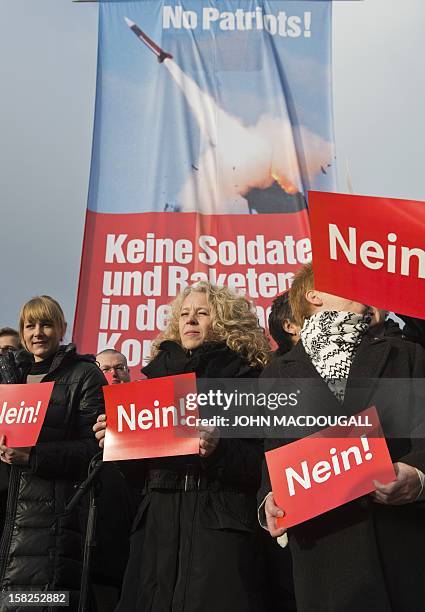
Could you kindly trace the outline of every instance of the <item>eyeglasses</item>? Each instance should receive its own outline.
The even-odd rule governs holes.
[[[10,351],[14,352],[18,350],[15,346],[11,346],[7,345],[6,346],[0,347],[0,354],[5,354]]]
[[[126,366],[122,364],[118,364],[120,365],[112,366],[105,366],[100,368],[103,373],[107,373],[113,370],[118,373],[122,373],[127,372],[127,366]]]

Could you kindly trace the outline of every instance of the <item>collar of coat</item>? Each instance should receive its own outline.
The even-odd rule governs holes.
[[[87,354],[83,355],[76,352],[76,347],[72,342],[67,345],[60,345],[58,350],[55,354],[47,375],[49,376],[54,372],[64,365],[72,362],[81,361],[89,363],[97,363],[94,355]],[[34,356],[23,348],[13,354],[16,369],[20,372],[19,378],[25,380],[26,376],[34,362]]]
[[[304,391],[314,399],[323,402],[323,414],[333,414],[337,415],[343,413],[348,415],[355,414],[369,407],[369,401],[372,396],[378,380],[382,374],[390,354],[392,344],[384,338],[365,334],[357,350],[350,369],[344,401],[341,409],[341,404],[330,391],[325,380],[320,376],[307,353],[301,341],[290,351],[279,359],[279,376],[286,379],[309,379],[309,383]],[[322,413],[318,406],[318,412]]]
[[[158,354],[149,364],[142,369],[142,373],[150,378],[194,372],[198,377],[217,378],[250,377],[259,375],[259,370],[248,365],[243,358],[224,343],[218,342],[206,342],[196,349],[188,351],[175,341],[165,340],[160,345]]]

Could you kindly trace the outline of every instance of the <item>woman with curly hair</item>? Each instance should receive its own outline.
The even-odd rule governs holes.
[[[262,442],[255,439],[224,439],[217,428],[202,428],[199,437],[199,455],[153,459],[132,462],[132,471],[136,473],[142,490],[142,499],[133,527],[130,555],[121,600],[116,612],[218,612],[262,612],[255,572],[256,494],[261,476]],[[269,346],[250,301],[226,289],[202,282],[185,290],[173,303],[170,324],[153,345],[152,360],[141,372],[150,378],[193,372],[200,378],[226,378],[257,377],[268,360]],[[106,422],[102,416],[95,426],[96,435],[102,447]]]
[[[261,371],[269,361],[270,348],[263,330],[259,325],[257,316],[250,303],[245,297],[236,294],[225,287],[218,287],[206,282],[201,282],[185,289],[171,305],[171,317],[167,329],[153,342],[152,360],[142,371],[149,377],[154,377],[149,374],[157,365],[154,361],[164,359],[170,347],[165,341],[170,341],[178,345],[178,353],[190,359],[196,356],[198,361],[200,353],[208,353],[208,359],[201,360],[205,368],[214,368],[211,358],[218,354],[222,357],[230,357],[229,362],[234,362],[233,367],[237,373],[236,377],[243,375],[256,376],[256,370]],[[218,373],[206,374],[197,372],[198,376],[225,378],[221,361]],[[245,367],[239,372],[242,362]],[[186,369],[183,371],[195,371],[195,369]],[[240,358],[235,361],[235,353]],[[203,345],[203,351],[199,350]]]

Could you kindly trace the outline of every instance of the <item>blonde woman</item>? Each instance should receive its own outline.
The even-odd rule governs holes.
[[[222,439],[217,428],[200,431],[199,456],[172,457],[135,462],[135,471],[139,476],[142,499],[133,528],[130,556],[125,576],[122,597],[116,612],[200,612],[258,612],[262,610],[255,574],[256,493],[261,475],[262,444],[260,440]],[[141,371],[149,378],[192,372],[202,378],[257,377],[268,360],[269,346],[249,301],[225,288],[203,282],[186,289],[172,304],[172,316],[167,328],[154,344],[152,361]],[[100,419],[94,428],[102,446],[106,423]]]
[[[106,382],[93,357],[78,355],[74,345],[60,345],[67,328],[63,312],[57,301],[47,295],[32,299],[23,306],[20,316],[20,338],[25,351],[0,356],[0,383],[36,383],[51,380],[55,383],[43,426],[37,444],[30,448],[9,448],[3,435],[0,441],[0,457],[2,468],[7,468],[9,478],[6,517],[0,549],[0,579],[2,591],[16,591],[39,590],[45,591],[70,590],[70,610],[77,610],[81,573],[81,556],[83,537],[79,517],[75,514],[61,518],[66,504],[75,492],[74,485],[85,477],[89,463],[98,448],[91,429],[99,413],[104,411],[102,387]]]

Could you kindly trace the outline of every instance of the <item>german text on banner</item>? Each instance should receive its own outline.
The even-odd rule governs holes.
[[[304,194],[309,189],[332,191],[335,187],[335,167],[331,99],[331,2],[280,0],[166,0],[102,1],[99,7],[99,49],[95,125],[88,206],[74,335],[80,350],[94,352],[113,347],[127,355],[130,367],[136,368],[149,356],[151,340],[165,327],[169,311],[167,304],[186,286],[200,280],[230,286],[249,295],[255,301],[261,323],[266,324],[271,299],[288,288],[296,268],[311,259],[309,227]]]
[[[318,289],[363,303],[414,317],[425,318],[425,202],[329,193],[311,192],[309,196],[310,217],[314,260],[315,285]]]
[[[187,394],[196,394],[196,378],[193,373],[175,376],[171,376],[103,387],[107,420],[103,458],[108,461],[194,454],[199,452],[199,440],[193,428],[186,425],[187,414],[198,416],[196,405],[192,404],[188,413],[186,398]]]
[[[0,385],[0,435],[6,435],[6,445],[10,447],[18,447],[35,446],[43,423],[54,384],[53,382],[34,384],[12,384]]]
[[[395,479],[395,473],[387,445],[380,426],[376,408],[372,407],[359,414],[364,422],[369,422],[371,427],[360,426],[352,427],[329,427],[320,432],[266,453],[266,458],[274,496],[277,505],[285,511],[285,516],[278,520],[280,526],[290,527],[312,518],[368,493],[374,490],[373,480],[383,483],[387,483]]]

